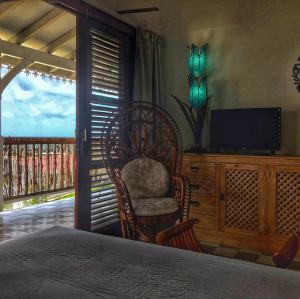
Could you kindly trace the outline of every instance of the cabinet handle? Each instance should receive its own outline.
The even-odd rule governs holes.
[[[190,167],[190,168],[192,172],[198,172],[199,171],[199,167],[193,166]]]
[[[198,184],[190,184],[190,186],[193,190],[193,188],[198,190],[200,187]]]
[[[225,196],[224,193],[220,193],[220,198],[219,196],[220,201],[224,201],[225,200]]]
[[[198,206],[201,204],[197,201],[192,201],[194,200],[190,201],[190,204],[194,206]]]

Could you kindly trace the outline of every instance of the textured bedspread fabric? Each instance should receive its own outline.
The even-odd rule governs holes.
[[[255,264],[169,248],[100,235],[59,227],[55,227],[19,239],[5,242],[0,247],[0,298],[68,298],[146,298],[180,298],[239,299],[269,299],[300,298],[300,273],[292,271],[273,268]]]

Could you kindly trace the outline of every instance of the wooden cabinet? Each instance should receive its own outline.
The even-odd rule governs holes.
[[[189,177],[191,186],[192,193],[195,195],[216,195],[216,176],[217,172],[216,167],[216,163],[211,163],[197,162],[193,163],[193,161],[188,160],[187,163],[184,163],[184,173]]]
[[[190,218],[198,219],[198,223],[196,224],[196,228],[201,229],[205,229],[214,230],[217,228],[219,219],[216,217],[217,211],[216,209],[217,205],[217,201],[216,201],[219,184],[218,180],[219,174],[216,163],[204,162],[198,160],[188,159],[184,159],[183,166],[183,174],[188,177],[190,181],[191,191],[190,214]]]
[[[246,234],[258,234],[263,232],[263,227],[265,188],[265,182],[264,167],[260,165],[240,164],[222,164],[220,168],[220,227],[222,231],[232,232]]]
[[[198,239],[204,241],[222,243],[243,248],[273,253],[284,241],[289,234],[300,234],[300,157],[262,156],[216,155],[194,154],[184,154],[182,173],[190,179],[192,194],[190,208],[190,218],[195,218],[199,221],[195,226],[195,231]]]
[[[271,231],[273,234],[280,235],[299,234],[300,230],[300,167],[294,166],[276,166],[272,168],[271,175],[271,180],[273,185],[274,183],[275,188],[272,188],[272,198],[274,199],[271,203],[271,208],[269,212],[270,214],[269,218],[276,220],[271,222]]]

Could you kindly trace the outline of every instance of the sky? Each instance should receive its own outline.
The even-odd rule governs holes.
[[[18,137],[75,137],[75,113],[76,109],[75,105],[75,84],[65,83],[55,79],[43,78],[39,76],[27,75],[22,72],[13,79],[5,89],[2,95],[1,112],[1,135],[5,137],[9,136]]]

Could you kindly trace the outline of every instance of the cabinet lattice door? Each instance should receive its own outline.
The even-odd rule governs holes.
[[[264,179],[263,170],[260,166],[240,164],[236,165],[226,164],[221,167],[220,189],[221,187],[220,205],[221,217],[220,221],[222,229],[226,231],[257,233],[261,232],[263,220],[262,217],[263,210],[262,203],[264,192]]]
[[[275,171],[276,183],[276,196],[275,233],[278,234],[288,235],[293,234],[300,234],[300,167],[299,170],[294,168],[292,169],[280,167],[277,167]]]

